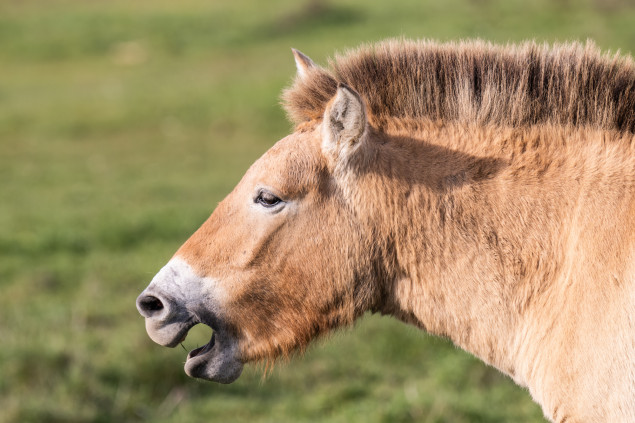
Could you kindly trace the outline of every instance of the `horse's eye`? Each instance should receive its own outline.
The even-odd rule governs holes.
[[[255,202],[265,207],[270,208],[275,206],[282,202],[282,200],[270,192],[263,190],[261,190],[256,197]]]

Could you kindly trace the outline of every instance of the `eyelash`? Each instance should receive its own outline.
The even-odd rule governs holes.
[[[270,192],[263,190],[262,189],[254,200],[254,202],[263,206],[263,207],[270,208],[274,207],[281,203],[282,201],[280,198]]]

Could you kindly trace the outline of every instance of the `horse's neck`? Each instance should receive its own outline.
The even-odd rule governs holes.
[[[469,154],[459,150],[421,142],[415,144],[403,139],[384,151],[376,151],[377,155],[393,155],[389,160],[376,160],[379,168],[362,178],[369,191],[389,200],[367,202],[383,206],[373,211],[374,219],[380,219],[378,232],[385,232],[391,240],[390,273],[394,278],[387,282],[388,301],[380,307],[381,311],[423,328],[431,333],[451,338],[456,344],[514,377],[518,383],[525,384],[525,378],[518,366],[518,357],[526,347],[527,316],[557,280],[558,264],[563,253],[559,237],[567,195],[547,171],[540,176],[544,180],[537,183],[531,166],[528,174],[521,174],[527,163],[510,163],[508,159]],[[447,128],[422,139],[448,136]],[[460,145],[469,141],[454,139],[446,145]],[[484,145],[484,151],[493,151],[495,147]]]

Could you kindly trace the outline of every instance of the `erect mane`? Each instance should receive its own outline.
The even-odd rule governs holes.
[[[576,43],[549,46],[529,42],[519,45],[500,46],[481,41],[441,44],[430,41],[392,41],[359,48],[331,61],[328,69],[315,67],[308,70],[304,78],[298,77],[293,85],[284,92],[283,101],[288,114],[295,124],[321,118],[327,102],[333,97],[340,82],[345,83],[360,93],[366,103],[370,122],[379,126],[392,119],[414,119],[423,118],[509,126],[525,126],[545,123],[593,127],[635,133],[635,65],[631,57],[603,54],[591,42],[584,45]]]

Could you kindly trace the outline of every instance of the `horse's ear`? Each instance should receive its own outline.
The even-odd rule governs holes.
[[[308,57],[299,51],[292,48],[292,50],[294,57],[297,69],[297,74],[300,79],[303,79],[307,74],[310,69],[316,67],[313,61]]]
[[[325,153],[335,154],[337,157],[342,153],[346,154],[360,143],[364,135],[367,124],[365,106],[363,101],[359,94],[347,85],[340,83],[334,97],[327,106],[324,115],[322,127],[322,147]]]

